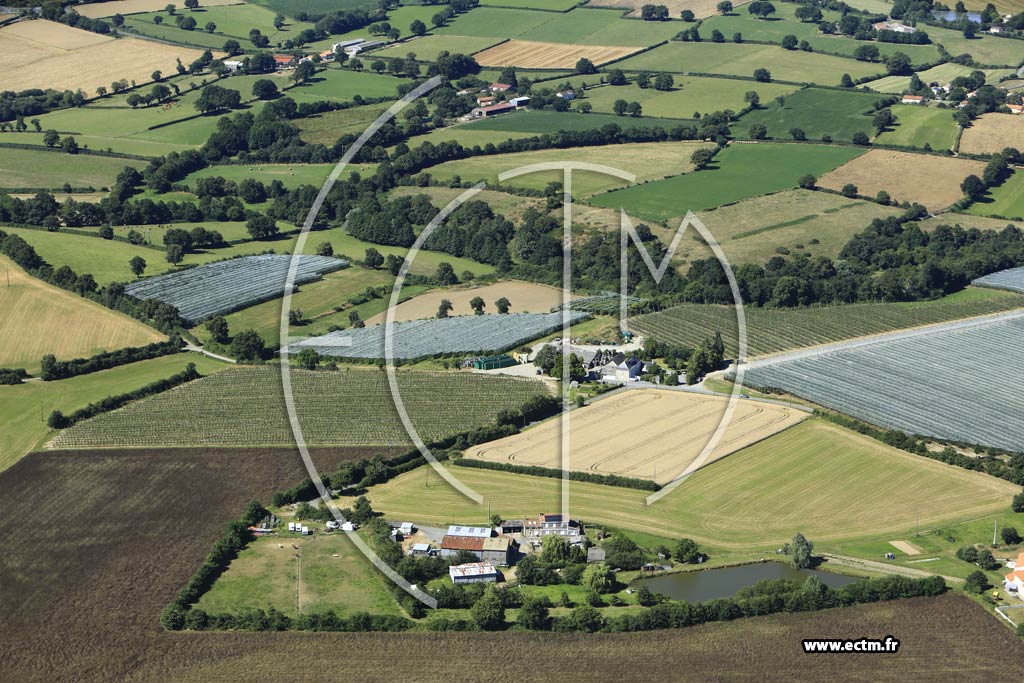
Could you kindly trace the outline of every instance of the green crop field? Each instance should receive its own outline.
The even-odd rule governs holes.
[[[406,58],[409,53],[414,53],[419,60],[434,61],[442,50],[454,53],[470,54],[481,51],[499,42],[498,38],[483,36],[467,36],[444,33],[427,35],[396,44],[373,53],[372,58],[377,55],[393,58]]]
[[[925,27],[925,29],[934,43],[942,44],[951,55],[956,56],[969,53],[978,64],[994,66],[1006,66],[1019,67],[1024,60],[1024,51],[1019,40],[1010,39],[994,36],[984,36],[979,34],[978,38],[966,39],[960,31],[932,26]]]
[[[789,131],[794,128],[801,128],[809,139],[820,139],[824,135],[831,135],[835,141],[849,141],[855,132],[874,133],[872,124],[873,104],[881,98],[877,95],[870,93],[807,88],[785,97],[782,103],[762,97],[762,108],[748,113],[734,126],[738,135],[747,137],[749,128],[754,123],[766,125],[769,136],[778,139],[790,139]]]
[[[205,375],[215,373],[227,367],[226,363],[197,354],[177,354],[135,363],[78,377],[51,382],[34,382],[12,386],[0,386],[0,412],[4,417],[4,427],[0,432],[0,470],[8,468],[28,452],[40,446],[52,431],[47,427],[46,419],[51,412],[58,409],[67,414],[108,396],[129,392],[182,371],[189,362],[195,363],[199,372]]]
[[[922,525],[962,520],[1002,511],[1018,487],[983,474],[971,472],[891,448],[869,438],[813,418],[701,469],[677,489],[650,507],[644,505],[647,492],[572,481],[569,496],[571,515],[586,521],[670,538],[689,537],[699,542],[732,549],[776,548],[798,531],[819,542],[907,532],[918,519]],[[373,507],[390,518],[431,525],[485,523],[488,506],[477,506],[424,467],[372,488],[369,493]],[[491,510],[507,518],[526,517],[559,507],[560,480],[453,466],[452,471],[464,483],[482,495]]]
[[[743,39],[764,42],[780,43],[785,36],[792,35],[801,40],[807,40],[815,52],[830,53],[852,56],[856,49],[865,42],[839,35],[824,35],[816,23],[802,22],[794,16],[798,4],[775,4],[776,12],[767,20],[761,20],[749,14],[746,7],[741,6],[729,15],[718,15],[708,18],[701,24],[700,31],[705,40],[709,39],[713,30],[718,30],[730,41],[735,33],[741,33]],[[882,57],[895,52],[902,52],[908,55],[915,64],[932,63],[939,60],[939,51],[936,45],[908,45],[874,42]],[[825,10],[824,21],[837,22],[841,15],[837,12]]]
[[[628,102],[637,101],[641,103],[644,115],[671,118],[692,118],[694,113],[706,113],[727,109],[738,111],[745,107],[744,96],[748,91],[756,91],[765,104],[777,96],[788,96],[796,90],[796,86],[770,83],[755,83],[733,79],[676,76],[672,91],[660,91],[650,87],[642,89],[635,85],[593,87],[585,91],[585,101],[590,102],[596,112],[612,113],[615,100],[623,99]]]
[[[486,130],[521,133],[528,133],[536,135],[562,130],[578,131],[599,129],[612,122],[624,129],[632,127],[650,127],[659,126],[667,129],[679,125],[692,125],[693,121],[689,119],[691,111],[676,119],[665,119],[647,116],[635,117],[625,117],[612,114],[565,112],[543,111],[521,111],[475,122],[463,126],[463,130]]]
[[[527,165],[548,162],[578,161],[607,165],[636,174],[638,181],[652,180],[685,172],[691,169],[690,156],[697,149],[707,145],[691,142],[663,142],[576,148],[569,150],[558,149],[476,157],[448,162],[430,168],[428,172],[436,179],[444,181],[458,176],[464,181],[486,180],[489,185],[498,184],[498,173]],[[627,185],[626,181],[608,175],[577,171],[573,177],[573,195],[581,197]],[[553,170],[528,174],[505,181],[506,185],[543,190],[550,182],[562,182],[562,171]]]
[[[479,7],[471,11],[457,16],[444,27],[433,31],[438,35],[448,34],[462,36],[484,37],[501,39],[510,38],[520,38],[524,33],[556,19],[559,15],[553,13],[530,11],[532,10],[489,7]],[[609,19],[614,17],[609,14]]]
[[[1024,173],[1018,170],[999,186],[988,190],[984,196],[968,208],[968,213],[984,216],[1000,216],[1016,220],[1024,220]]]
[[[579,0],[481,0],[480,4],[484,6],[490,6],[516,8],[555,11],[565,11],[574,7],[579,4]]]
[[[791,51],[772,45],[736,44],[732,43],[716,44],[705,41],[700,43],[673,42],[619,62],[616,66],[632,71],[667,71],[677,73],[710,73],[751,77],[757,68],[767,68],[774,79],[802,83],[816,83],[824,85],[838,85],[844,73],[856,79],[884,73],[884,66],[828,55]]]
[[[800,177],[807,174],[818,176],[860,155],[863,151],[854,148],[810,145],[760,143],[756,144],[734,144],[718,153],[712,165],[703,170],[602,194],[588,200],[594,205],[613,208],[621,207],[639,217],[661,221],[685,214],[689,210],[698,211],[796,186]],[[765,173],[763,169],[772,169],[772,173]]]
[[[716,238],[731,264],[762,263],[773,257],[785,252],[836,258],[852,236],[862,231],[874,219],[897,215],[899,210],[871,202],[854,200],[826,193],[795,189],[755,198],[696,214]],[[695,260],[714,257],[712,251],[694,236],[689,236],[679,245],[674,261],[679,266]],[[670,219],[669,228],[677,228],[683,216]]]
[[[175,18],[164,11],[129,15],[125,19],[125,26],[138,33],[167,41],[217,49],[221,48],[227,39],[234,39],[247,47],[253,47],[248,39],[250,30],[257,29],[270,40],[271,45],[276,45],[296,36],[303,30],[313,28],[313,24],[292,19],[286,22],[280,31],[274,27],[275,12],[253,4],[239,4],[222,6],[202,7],[194,11],[179,8],[175,14],[195,19],[197,25],[194,30],[185,30],[178,27]],[[216,23],[216,30],[212,33],[205,30],[206,23]],[[156,16],[162,17],[162,24],[153,23]]]
[[[680,21],[647,22],[636,19],[621,18],[620,13],[616,10],[577,8],[567,13],[554,15],[544,23],[513,37],[525,40],[560,43],[637,47],[646,47],[672,38],[686,26]]]
[[[975,68],[952,63],[946,63],[917,73],[919,77],[924,84],[935,82],[944,85],[949,83],[958,76],[968,76]],[[886,76],[869,82],[864,85],[878,92],[901,94],[909,88],[910,76]],[[1002,77],[1012,75],[1015,71],[1012,69],[977,69],[985,73],[987,82],[992,83],[998,82]]]
[[[137,160],[80,154],[74,155],[52,150],[40,151],[12,148],[0,148],[0,185],[9,188],[31,188],[60,189],[66,182],[74,187],[93,187],[98,189],[112,185],[118,173],[128,166],[133,166],[141,169],[146,164]]]
[[[935,301],[886,303],[867,303],[792,309],[745,307],[749,357],[780,352],[796,348],[819,345],[906,328],[995,313],[1024,307],[1024,296],[998,290],[970,288]],[[659,312],[635,317],[629,322],[634,329],[664,342],[694,346],[713,331],[720,331],[726,341],[727,353],[735,355],[737,347],[736,317],[733,307],[696,304],[685,304]]]
[[[295,443],[285,407],[279,367],[240,367],[131,404],[117,411],[86,420],[61,433],[54,443],[58,448],[172,446],[227,446],[290,445]],[[412,443],[399,418],[384,372],[370,367],[344,367],[337,371],[292,370],[292,384],[297,414],[309,445],[368,446],[406,446]],[[411,420],[425,443],[491,423],[500,410],[518,408],[530,397],[546,393],[546,385],[535,379],[454,371],[435,373],[401,371],[398,376],[399,390]]]
[[[297,536],[282,546],[280,538],[260,538],[249,544],[231,563],[228,569],[201,598],[196,607],[212,613],[237,613],[246,608],[274,608],[292,617],[296,616],[296,602],[303,613],[331,610],[340,615],[350,615],[356,612],[397,615],[401,614],[398,604],[388,589],[387,582],[345,534],[331,534],[312,538]]]
[[[957,127],[949,110],[915,105],[895,106],[891,109],[897,120],[897,126],[877,136],[876,141],[881,144],[890,144],[923,148],[926,144],[935,150],[952,149],[957,137]]]

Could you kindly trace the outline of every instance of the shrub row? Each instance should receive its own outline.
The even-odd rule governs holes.
[[[509,463],[485,461],[462,457],[452,461],[456,466],[508,472],[532,476],[555,478],[563,478],[563,471],[559,469],[536,466],[517,465]],[[578,481],[650,491],[658,491],[661,487],[653,481],[615,475],[606,475],[589,472],[568,471],[568,478],[573,481]]]
[[[23,368],[0,368],[0,385],[12,385],[21,384],[28,375],[27,371]]]
[[[100,353],[90,357],[59,361],[51,354],[43,355],[41,376],[44,381],[58,380],[91,373],[135,362],[164,356],[180,352],[185,344],[179,335],[173,335],[169,340],[138,347],[131,347],[115,351]]]

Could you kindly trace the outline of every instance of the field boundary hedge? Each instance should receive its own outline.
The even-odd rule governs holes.
[[[92,373],[143,360],[156,358],[180,352],[185,344],[180,336],[174,335],[169,340],[136,347],[131,347],[109,352],[104,352],[88,357],[83,357],[65,361],[58,361],[51,353],[43,356],[41,377],[45,381],[59,380]]]
[[[560,469],[533,466],[516,465],[508,463],[484,461],[468,457],[462,457],[453,460],[451,464],[462,467],[500,471],[533,476],[562,479],[564,472]],[[567,476],[569,480],[650,491],[660,490],[661,486],[654,481],[622,476],[598,474],[588,472],[568,471]]]
[[[101,150],[97,150],[84,146],[80,146],[74,154],[69,154],[62,149],[57,147],[48,147],[45,145],[34,145],[22,143],[10,142],[0,142],[0,148],[9,148],[33,151],[66,154],[70,156],[81,155],[86,155],[128,159],[148,162],[153,158],[151,157]]]

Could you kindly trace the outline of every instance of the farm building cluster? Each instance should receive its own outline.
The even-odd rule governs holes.
[[[495,82],[478,92],[476,99],[477,106],[471,110],[466,119],[486,118],[518,110],[529,106],[530,97],[523,95],[518,95],[514,86],[505,83]],[[459,92],[460,95],[471,95],[473,91],[467,89]]]
[[[384,45],[386,41],[374,40],[368,40],[360,38],[333,43],[330,49],[325,49],[317,54],[297,55],[282,53],[272,55],[277,71],[292,69],[302,63],[319,61],[324,62],[334,62],[339,54],[343,53],[349,58],[354,57],[366,50]],[[244,59],[229,59],[222,62],[229,71],[236,72],[242,69],[244,65]]]

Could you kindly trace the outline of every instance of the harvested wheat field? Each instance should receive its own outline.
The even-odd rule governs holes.
[[[31,88],[81,89],[91,96],[98,86],[109,86],[112,81],[124,79],[145,83],[150,81],[154,69],[172,73],[178,58],[187,65],[202,55],[198,50],[129,38],[116,39],[44,20],[18,22],[0,29],[0,90],[23,90]]]
[[[30,276],[5,257],[0,257],[0,340],[0,367],[26,368],[30,372],[38,370],[43,354],[53,354],[62,359],[89,356],[99,352],[146,344],[165,339],[164,335],[129,317],[45,283]]]
[[[847,184],[851,183],[856,186],[860,195],[873,197],[880,191],[885,190],[894,201],[907,201],[921,203],[933,212],[947,208],[963,196],[959,185],[968,175],[975,174],[980,176],[984,167],[984,162],[882,150],[873,150],[839,167],[821,178],[817,184],[830,189],[840,190]]]
[[[961,152],[976,154],[986,154],[998,152],[1007,147],[1024,148],[1024,116],[996,113],[990,113],[976,119],[971,126],[963,131],[959,148]]]
[[[395,321],[404,321],[435,317],[442,300],[447,298],[454,307],[450,314],[454,316],[474,314],[469,301],[479,296],[486,302],[485,313],[497,313],[496,301],[503,297],[508,299],[511,305],[510,311],[516,313],[546,313],[562,303],[562,290],[548,285],[517,281],[506,281],[479,287],[473,287],[449,289],[436,289],[410,299],[398,305],[395,309]],[[386,321],[386,312],[382,312],[365,321],[367,325],[382,324]]]
[[[514,66],[524,68],[573,68],[579,59],[588,58],[597,66],[626,56],[637,51],[637,47],[562,44],[519,40],[510,40],[475,54],[474,58],[481,66],[490,67]]]
[[[715,15],[717,11],[716,6],[720,0],[667,0],[658,4],[667,6],[671,18],[678,19],[681,11],[685,9],[691,9],[697,18],[705,18]],[[588,7],[602,7],[632,9],[630,16],[639,15],[640,8],[644,5],[651,4],[648,0],[592,0],[588,3]],[[734,9],[746,4],[749,0],[735,0],[733,4]]]
[[[667,483],[680,474],[701,452],[718,426],[728,402],[725,397],[660,389],[639,389],[624,391],[571,414],[570,447],[570,470],[653,480],[659,484]],[[561,421],[554,419],[516,435],[472,448],[465,452],[466,457],[525,466],[560,468]],[[707,462],[712,462],[799,423],[808,415],[789,407],[741,399],[723,438]]]
[[[116,14],[126,15],[136,13],[154,12],[164,10],[168,3],[164,0],[112,0],[104,2],[93,3],[75,6],[75,10],[81,15],[90,18],[110,17]],[[205,7],[240,4],[239,0],[201,0],[201,7]]]

